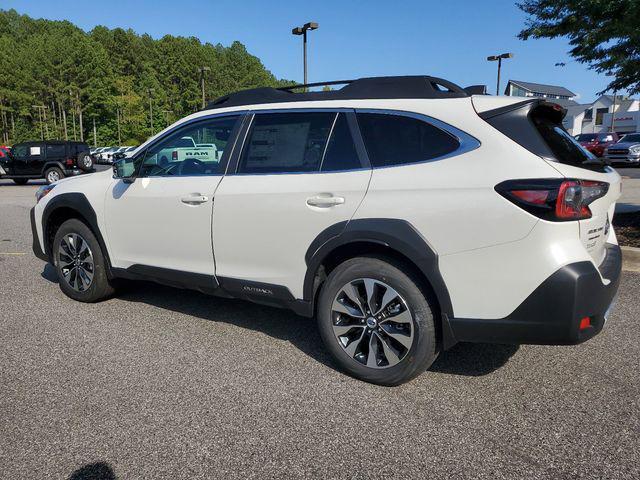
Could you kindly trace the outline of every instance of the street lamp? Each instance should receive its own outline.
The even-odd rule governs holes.
[[[501,67],[502,59],[512,58],[513,57],[513,53],[502,53],[504,54],[490,56],[486,58],[489,61],[497,61],[498,63],[497,84],[496,91],[496,95],[499,95],[500,85],[500,79]]]
[[[304,79],[304,83],[306,86],[307,82],[307,30],[314,30],[319,27],[318,23],[314,22],[309,22],[300,27],[296,27],[292,29],[292,35],[303,35],[303,59]]]
[[[207,71],[211,71],[209,67],[204,66],[197,69],[200,71],[201,77],[201,81],[202,101],[202,109],[206,108],[205,107],[205,72]]]

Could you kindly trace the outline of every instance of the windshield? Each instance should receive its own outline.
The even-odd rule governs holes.
[[[596,139],[597,139],[597,134],[580,134],[575,137],[577,141],[581,142],[585,142],[592,141]]]
[[[628,134],[624,136],[623,136],[619,142],[619,143],[626,142],[640,142],[640,134]]]

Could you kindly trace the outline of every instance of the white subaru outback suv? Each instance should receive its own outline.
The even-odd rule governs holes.
[[[316,316],[321,337],[339,366],[351,375],[378,384],[395,385],[411,379],[430,366],[439,352],[459,342],[577,344],[600,333],[620,282],[621,255],[611,223],[622,180],[614,170],[582,148],[562,127],[563,108],[540,99],[500,98],[473,94],[441,78],[419,76],[358,79],[335,91],[317,92],[264,88],[238,92],[216,100],[207,109],[184,118],[144,143],[132,157],[117,161],[113,170],[65,180],[41,189],[31,216],[36,256],[55,265],[63,293],[81,302],[96,302],[114,293],[114,281],[120,278],[146,280],[288,308],[303,316]],[[184,137],[215,146],[220,155],[207,159],[179,156],[159,162],[158,154],[177,148]]]

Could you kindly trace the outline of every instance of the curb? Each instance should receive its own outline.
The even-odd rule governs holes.
[[[640,272],[640,248],[624,246],[621,246],[623,257],[623,270],[638,272]]]

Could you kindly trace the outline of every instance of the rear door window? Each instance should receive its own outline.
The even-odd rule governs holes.
[[[369,158],[373,167],[382,167],[402,165],[422,162],[441,157],[453,152],[459,148],[460,144],[454,136],[427,122],[419,119],[403,115],[380,113],[358,113],[357,117]]]
[[[339,113],[332,128],[331,135],[321,166],[321,172],[332,172],[352,170],[362,168],[362,166],[353,139],[345,113]]]
[[[256,114],[246,140],[238,168],[238,173],[252,174],[293,173],[315,172],[319,171],[330,131],[336,116],[336,112],[285,112],[275,113]]]

